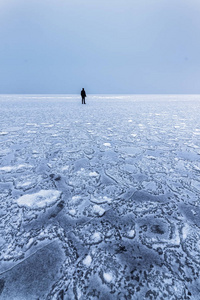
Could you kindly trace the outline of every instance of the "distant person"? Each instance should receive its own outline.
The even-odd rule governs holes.
[[[82,100],[82,104],[86,104],[85,101],[86,93],[84,89],[85,88],[82,88],[81,93]]]

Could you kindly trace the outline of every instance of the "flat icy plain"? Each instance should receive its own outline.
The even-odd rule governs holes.
[[[68,300],[78,299],[82,300],[99,299],[105,300],[138,299],[182,299],[200,299],[200,128],[200,96],[179,95],[169,96],[126,95],[122,96],[108,95],[103,96],[93,95],[86,98],[87,105],[82,105],[80,96],[60,95],[0,95],[0,292],[0,299],[11,300]]]

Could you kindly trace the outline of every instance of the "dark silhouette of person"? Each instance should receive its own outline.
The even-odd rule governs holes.
[[[82,88],[81,93],[82,100],[82,104],[86,104],[85,101],[86,93],[84,89],[85,88]]]

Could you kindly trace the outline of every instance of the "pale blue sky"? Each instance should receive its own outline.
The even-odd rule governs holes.
[[[200,0],[67,0],[0,0],[0,93],[79,93],[82,86],[89,93],[200,93]]]

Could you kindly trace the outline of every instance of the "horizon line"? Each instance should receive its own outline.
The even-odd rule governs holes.
[[[87,93],[87,95],[200,95],[200,91],[199,93]],[[77,93],[0,93],[0,96],[7,95],[76,95],[74,96],[79,95],[81,94]]]

